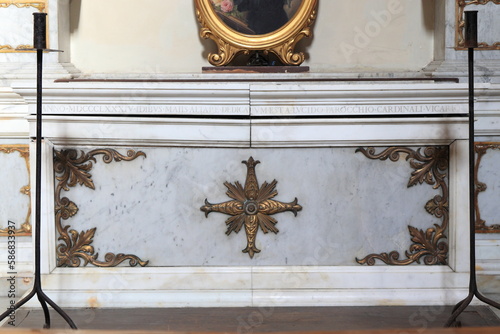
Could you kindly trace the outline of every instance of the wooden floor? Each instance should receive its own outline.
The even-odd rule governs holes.
[[[107,330],[152,330],[188,332],[228,332],[242,334],[273,332],[363,330],[414,328],[419,333],[431,328],[443,327],[451,312],[451,307],[427,306],[415,307],[320,307],[262,308],[192,308],[156,309],[65,309],[80,329]],[[459,319],[462,327],[487,327],[500,326],[500,319],[487,306],[469,306]],[[43,328],[43,313],[40,309],[30,310],[20,309],[16,315],[16,328]],[[52,328],[69,328],[56,313],[52,312]],[[11,326],[4,324],[4,329]]]

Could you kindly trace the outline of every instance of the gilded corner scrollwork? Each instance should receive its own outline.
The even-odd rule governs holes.
[[[90,264],[99,267],[113,267],[118,265],[123,262],[128,260],[130,266],[146,266],[149,261],[143,261],[135,255],[119,253],[121,254],[107,253],[104,258],[104,261],[98,260],[98,255],[91,244],[97,228],[94,228],[86,231],[78,232],[72,229],[67,225],[63,226],[62,221],[70,218],[77,214],[78,208],[76,204],[66,197],[61,198],[61,191],[67,191],[78,184],[94,190],[95,188],[90,172],[93,167],[93,163],[97,163],[96,156],[102,155],[103,162],[107,164],[113,161],[131,161],[140,156],[146,157],[145,153],[129,150],[125,156],[112,149],[96,149],[86,153],[82,151],[80,153],[76,150],[72,149],[55,151],[54,162],[54,170],[56,175],[57,185],[55,191],[55,218],[56,228],[59,234],[58,240],[62,242],[57,245],[57,266],[62,267],[79,267],[83,262],[83,266]]]
[[[487,185],[484,183],[479,181],[478,176],[479,169],[483,157],[487,152],[489,150],[500,150],[500,143],[477,142],[479,143],[475,143],[475,150],[476,156],[474,172],[475,190],[474,189],[475,212],[475,233],[500,233],[500,224],[486,225],[486,221],[481,218],[481,216],[478,198],[479,197],[479,193],[487,191]]]
[[[455,48],[458,50],[463,50],[467,49],[465,46],[465,18],[464,13],[467,6],[472,5],[487,5],[488,3],[492,3],[496,5],[500,5],[500,0],[457,0],[456,11],[456,17]],[[500,41],[489,44],[481,41],[478,45],[478,49],[483,50],[500,50]]]
[[[413,243],[405,254],[407,258],[400,260],[400,254],[397,250],[389,253],[371,254],[361,259],[355,259],[360,264],[374,265],[377,259],[389,265],[407,265],[420,262],[423,257],[425,265],[443,265],[447,264],[448,248],[446,233],[449,222],[449,190],[445,181],[446,175],[445,171],[448,169],[449,153],[448,147],[426,147],[422,155],[420,148],[416,151],[409,148],[399,147],[390,147],[377,155],[375,148],[360,148],[355,151],[360,152],[370,159],[398,161],[401,154],[405,154],[410,166],[415,169],[412,173],[407,186],[409,187],[425,183],[433,186],[433,189],[441,189],[441,195],[437,195],[426,203],[425,210],[430,214],[442,220],[442,224],[436,224],[424,231],[408,225],[409,232]]]
[[[14,6],[18,8],[26,8],[30,7],[35,8],[39,12],[46,12],[47,8],[47,0],[37,0],[39,1],[31,0],[0,0],[0,8],[7,8],[11,6]],[[8,44],[0,45],[0,53],[25,52],[27,51],[19,51],[19,49],[30,49],[34,46],[26,44],[22,44],[15,46]]]
[[[31,192],[30,180],[29,147],[28,145],[0,145],[0,153],[11,154],[17,152],[24,161],[28,174],[28,184],[20,188],[20,192],[30,198]],[[31,211],[31,200],[28,205],[28,209],[25,217],[26,217],[20,228],[15,231],[16,236],[30,236],[32,231],[32,227],[30,223]],[[8,236],[8,228],[0,228],[0,236]]]

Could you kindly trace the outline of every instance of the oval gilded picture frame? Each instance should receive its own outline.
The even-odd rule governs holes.
[[[252,51],[261,51],[265,54],[274,53],[284,65],[300,65],[305,59],[305,55],[301,52],[295,52],[295,45],[303,38],[312,36],[312,25],[316,17],[318,0],[294,0],[290,2],[301,2],[295,4],[295,8],[288,21],[274,31],[255,33],[248,27],[244,27],[238,32],[236,28],[228,26],[226,17],[237,21],[238,17],[233,18],[228,15],[233,8],[231,4],[235,6],[244,0],[230,0],[229,4],[227,0],[194,0],[197,18],[201,26],[200,36],[205,39],[212,39],[217,45],[218,53],[209,53],[208,60],[213,66],[226,66],[239,54],[248,54]],[[225,6],[220,11],[221,5]]]

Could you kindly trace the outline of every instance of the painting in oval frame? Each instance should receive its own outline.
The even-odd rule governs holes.
[[[200,36],[205,39],[211,39],[217,44],[218,52],[208,54],[208,61],[215,66],[227,66],[238,54],[249,54],[254,51],[261,51],[265,54],[274,53],[284,65],[300,65],[305,59],[305,55],[301,52],[295,52],[295,46],[303,37],[312,37],[312,25],[316,17],[318,0],[194,0],[197,18],[201,26]]]

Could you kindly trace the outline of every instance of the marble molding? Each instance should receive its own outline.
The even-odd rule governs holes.
[[[152,267],[187,266],[207,266],[284,265],[357,266],[355,260],[375,250],[385,251],[389,244],[398,249],[407,249],[412,245],[407,228],[408,222],[420,229],[425,229],[434,224],[440,224],[439,219],[430,217],[422,205],[437,194],[431,187],[414,187],[406,190],[407,179],[413,170],[403,161],[395,162],[389,166],[374,162],[355,154],[355,148],[322,148],[269,150],[265,149],[141,148],[149,158],[130,161],[126,165],[96,164],[93,169],[92,178],[96,186],[95,191],[87,187],[71,188],[71,200],[78,204],[78,213],[71,218],[71,228],[77,231],[85,231],[97,226],[99,232],[94,235],[92,244],[96,253],[104,254],[116,249],[126,249],[128,253],[143,254]],[[225,200],[223,183],[227,180],[239,180],[245,171],[240,162],[250,155],[259,158],[266,166],[259,169],[260,182],[272,180],[279,172],[279,191],[284,194],[296,194],[304,208],[296,219],[292,214],[282,214],[279,220],[280,235],[263,235],[257,239],[257,247],[263,250],[252,260],[240,250],[245,237],[242,233],[226,236],[223,215],[214,213],[206,219],[198,207],[207,197],[220,202]],[[129,233],[136,229],[141,233]],[[386,192],[388,185],[393,191]]]
[[[389,82],[377,84],[347,84],[340,82],[327,82],[319,84],[311,82],[296,83],[282,82],[277,85],[255,82],[244,83],[238,82],[239,77],[222,75],[218,77],[206,77],[204,82],[191,82],[187,80],[183,82],[115,82],[111,83],[87,81],[66,82],[64,81],[44,84],[44,113],[55,115],[87,115],[92,114],[144,116],[142,115],[199,116],[329,116],[366,115],[405,116],[426,115],[461,115],[467,113],[467,86],[450,83],[414,83],[409,90],[405,85]],[[34,103],[36,99],[36,89],[30,82],[16,82],[13,86],[13,90],[24,97],[30,106],[30,112],[34,113]],[[488,86],[478,86],[478,97]]]

